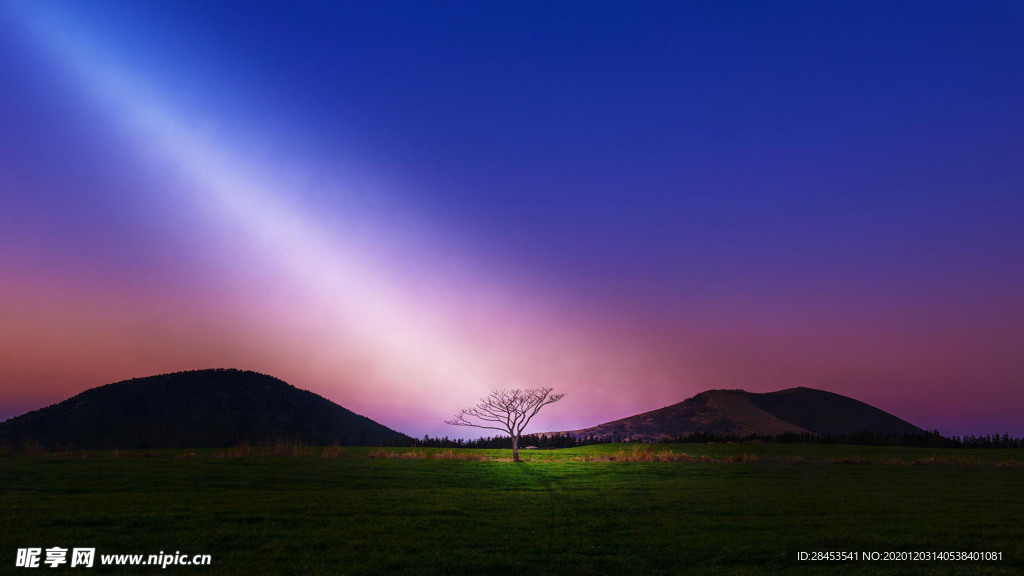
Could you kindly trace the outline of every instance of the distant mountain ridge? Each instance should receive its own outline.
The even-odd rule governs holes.
[[[15,449],[33,442],[47,449],[62,447],[81,449],[195,448],[233,446],[243,442],[270,443],[283,439],[318,445],[372,445],[407,440],[407,436],[344,408],[314,393],[296,388],[279,379],[255,372],[230,369],[212,369],[173,373],[128,380],[87,390],[60,403],[15,417],[0,424],[0,443]]]
[[[846,396],[811,388],[797,387],[769,393],[753,393],[740,390],[710,390],[673,405],[583,429],[562,432],[571,436],[653,441],[699,433],[743,436],[750,435],[778,435],[786,433],[806,433],[830,436],[854,435],[860,433],[925,433],[922,429],[880,409]]]

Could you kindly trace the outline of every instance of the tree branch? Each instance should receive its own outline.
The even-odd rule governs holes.
[[[552,394],[553,388],[540,388],[536,389],[502,389],[491,392],[474,406],[460,411],[453,419],[445,420],[445,424],[497,430],[505,432],[514,437],[518,437],[537,413],[545,406],[561,400],[566,394]],[[503,427],[492,426],[485,423],[497,424]]]

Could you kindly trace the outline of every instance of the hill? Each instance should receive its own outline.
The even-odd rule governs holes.
[[[243,442],[270,443],[283,439],[318,445],[376,445],[408,438],[404,435],[350,411],[314,393],[296,388],[276,378],[254,372],[229,369],[210,369],[175,373],[128,380],[93,388],[57,404],[21,415],[0,424],[0,443],[15,449],[36,442],[45,448],[104,449],[186,448],[233,446]]]
[[[745,436],[753,434],[776,435],[787,433],[808,433],[822,435],[851,435],[859,433],[924,433],[921,429],[893,415],[867,404],[845,396],[811,388],[799,387],[768,393],[752,393],[741,390],[710,390],[673,405],[584,429],[563,432],[571,436],[653,441],[699,433]]]

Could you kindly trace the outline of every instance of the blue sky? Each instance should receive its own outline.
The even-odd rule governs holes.
[[[497,385],[548,383],[580,397],[571,417],[541,425],[571,428],[666,405],[713,386],[766,391],[796,384],[824,388],[876,403],[922,426],[953,432],[1021,429],[1016,414],[1021,402],[1024,257],[1024,8],[1017,2],[803,2],[539,3],[7,2],[0,11],[0,148],[1,240],[7,244],[0,281],[15,316],[4,337],[25,350],[0,363],[0,377],[15,384],[4,401],[9,415],[90,385],[161,371],[231,365],[269,372],[415,434],[444,431],[439,419]],[[440,391],[451,393],[424,415],[416,408]],[[54,346],[76,350],[60,361],[41,352]],[[137,343],[139,333],[163,334],[148,347]],[[104,335],[80,348],[84,334]]]

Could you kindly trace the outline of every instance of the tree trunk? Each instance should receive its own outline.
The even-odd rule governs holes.
[[[521,461],[519,457],[518,448],[518,436],[514,434],[512,436],[513,462],[519,462]]]

